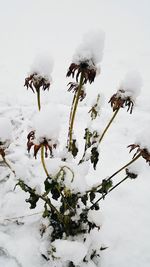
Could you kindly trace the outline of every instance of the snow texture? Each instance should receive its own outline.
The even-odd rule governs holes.
[[[10,121],[10,119],[4,118],[0,118],[0,142],[2,142],[2,146],[0,147],[2,147],[4,143],[4,147],[6,147],[11,143],[12,139],[12,125]]]
[[[52,244],[56,249],[56,253],[55,251],[54,256],[60,258],[64,259],[64,261],[71,261],[75,264],[80,264],[82,260],[83,260],[87,253],[87,249],[85,245],[82,243],[77,241],[61,240],[57,240],[52,243]]]

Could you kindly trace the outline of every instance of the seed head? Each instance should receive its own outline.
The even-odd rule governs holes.
[[[30,75],[25,79],[25,84],[23,85],[27,87],[27,89],[30,88],[34,93],[36,89],[36,91],[37,93],[40,89],[41,87],[45,92],[46,88],[48,91],[50,87],[50,82],[48,78],[40,75],[41,74],[39,74],[35,72],[36,73],[33,73]]]
[[[134,103],[130,96],[126,95],[125,91],[120,89],[121,90],[118,90],[116,94],[115,94],[110,98],[109,103],[110,103],[113,110],[114,111],[119,110],[117,109],[121,108],[127,107],[127,113],[129,110],[130,114],[131,114],[133,110]]]
[[[139,152],[139,156],[140,154],[146,161],[150,166],[150,153],[147,148],[141,148],[139,144],[132,144],[127,147],[130,147],[130,151],[128,152],[130,152],[135,149],[137,149],[136,153],[134,154],[133,159]]]
[[[28,153],[29,153],[33,145],[34,149],[34,157],[36,158],[38,152],[42,147],[42,145],[45,149],[45,157],[48,157],[48,151],[50,152],[50,156],[53,157],[53,149],[56,149],[57,145],[57,143],[52,142],[52,140],[51,139],[47,140],[45,137],[41,138],[37,143],[36,140],[37,142],[35,135],[35,131],[32,131],[28,134],[27,139],[28,139],[27,143],[27,147]]]
[[[68,71],[66,76],[68,77],[72,76],[73,79],[76,74],[76,82],[78,82],[79,76],[82,72],[83,78],[83,84],[86,84],[88,80],[90,84],[91,83],[95,81],[94,80],[96,76],[96,67],[94,63],[92,64],[87,60],[88,61],[83,61],[77,64],[78,63],[71,63],[71,64]]]

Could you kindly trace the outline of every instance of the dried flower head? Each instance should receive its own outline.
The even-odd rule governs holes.
[[[41,87],[45,92],[46,88],[48,91],[50,87],[50,80],[46,77],[42,76],[36,72],[34,72],[25,79],[25,84],[23,85],[27,87],[27,89],[30,88],[34,93],[35,91],[33,90],[36,90],[38,92],[40,89]]]
[[[109,103],[110,103],[112,108],[113,108],[113,111],[115,111],[119,109],[120,108],[128,107],[127,108],[127,113],[129,110],[130,114],[131,114],[133,110],[134,103],[132,99],[129,95],[127,95],[125,91],[121,89],[119,89],[116,94],[115,94],[110,98]]]
[[[130,147],[130,151],[128,152],[130,152],[135,149],[137,149],[136,153],[134,154],[133,159],[139,152],[139,156],[140,155],[147,161],[150,166],[150,153],[147,148],[143,148],[139,146],[141,145],[137,144],[132,144],[127,147]]]
[[[76,75],[76,82],[78,82],[79,76],[81,73],[83,76],[83,84],[87,83],[88,80],[90,84],[91,83],[95,81],[94,80],[96,76],[96,70],[97,70],[95,65],[94,63],[90,64],[92,63],[88,60],[86,61],[87,60],[83,61],[82,61],[77,64],[78,63],[71,63],[71,64],[68,71],[66,76],[68,77],[72,76],[74,79],[75,73]]]
[[[69,82],[68,85],[69,86],[68,91],[70,91],[68,92],[73,91],[73,93],[76,93],[77,92],[79,88],[79,84],[77,83]],[[83,86],[80,92],[79,100],[82,101],[83,101],[83,100],[86,96],[85,88]]]
[[[34,157],[36,158],[38,152],[43,146],[45,149],[45,157],[48,157],[48,151],[50,152],[50,156],[53,157],[53,149],[56,149],[57,145],[57,143],[56,142],[52,142],[52,140],[50,139],[48,139],[44,137],[37,141],[35,135],[35,131],[32,131],[28,134],[27,139],[28,139],[27,143],[27,147],[28,153],[30,152],[32,145],[34,148]]]

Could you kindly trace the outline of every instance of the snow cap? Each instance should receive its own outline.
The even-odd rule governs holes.
[[[140,94],[141,88],[143,84],[141,75],[140,74],[138,71],[129,71],[131,72],[127,72],[123,80],[121,81],[120,86],[120,90],[124,90],[126,95],[132,97],[134,99]]]
[[[51,82],[51,75],[53,68],[53,59],[51,57],[44,55],[38,55],[34,60],[33,64],[31,66],[30,74],[35,73],[39,74],[41,76],[50,80]]]
[[[81,63],[82,62],[89,61],[93,66],[93,62],[95,65],[101,62],[103,55],[104,43],[105,35],[103,31],[99,30],[94,30],[96,31],[91,31],[85,34],[82,42],[78,48],[77,47],[76,52],[73,57],[73,62],[77,64]]]
[[[57,140],[59,135],[60,127],[60,115],[54,105],[50,107],[47,107],[42,109],[39,113],[37,113],[33,121],[33,128],[35,131],[35,133],[37,140],[45,138],[48,140],[50,139],[53,140]]]

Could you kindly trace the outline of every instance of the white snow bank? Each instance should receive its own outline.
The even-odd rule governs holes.
[[[56,248],[56,252],[54,252],[54,256],[60,258],[64,260],[62,261],[71,261],[75,264],[78,264],[83,260],[87,253],[87,249],[85,245],[82,243],[77,241],[61,240],[56,240],[51,244]]]
[[[81,44],[76,50],[76,52],[73,57],[73,62],[77,64],[82,63],[80,62],[89,61],[92,65],[94,64],[92,63],[97,64],[100,62],[101,62],[103,55],[104,43],[105,35],[103,31],[99,30],[91,31],[86,34],[85,35]]]

